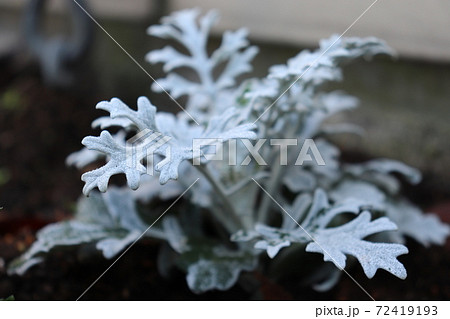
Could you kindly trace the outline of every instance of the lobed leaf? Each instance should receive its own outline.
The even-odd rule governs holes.
[[[396,225],[385,217],[370,221],[371,217],[370,213],[365,211],[352,221],[339,227],[324,229],[318,229],[314,235],[314,242],[309,243],[305,250],[309,252],[315,252],[324,254],[324,261],[331,261],[340,269],[344,269],[346,265],[346,254],[356,257],[362,266],[365,273],[368,278],[372,278],[378,269],[383,269],[402,279],[406,279],[406,271],[404,267],[396,258],[400,255],[408,253],[408,249],[404,245],[385,243],[377,243],[361,240],[370,235],[381,232],[397,229]]]
[[[256,260],[255,256],[247,252],[238,251],[234,252],[224,250],[220,248],[216,248],[213,257],[209,258],[202,257],[188,266],[186,279],[189,287],[194,293],[202,293],[211,290],[226,290],[232,287],[237,281],[241,272],[244,271],[252,271],[256,266]]]
[[[132,189],[137,189],[139,186],[140,176],[146,172],[146,168],[141,163],[141,158],[130,158],[127,154],[126,147],[116,142],[108,131],[102,131],[99,137],[85,137],[82,142],[88,149],[93,150],[106,154],[109,159],[105,165],[97,169],[83,174],[81,178],[86,184],[83,188],[83,194],[88,195],[96,186],[102,193],[107,190],[109,180],[111,176],[122,173],[126,175],[128,186]],[[130,164],[130,160],[134,161]]]

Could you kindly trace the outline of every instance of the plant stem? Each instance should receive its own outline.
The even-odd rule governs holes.
[[[268,183],[267,192],[273,196],[275,192],[279,190],[283,175],[284,175],[287,165],[282,166],[280,162],[280,153],[278,153],[271,165],[275,167],[271,173],[271,177]],[[262,202],[259,208],[257,216],[257,221],[260,223],[267,223],[267,216],[272,205],[272,200],[264,191],[263,195]],[[300,123],[300,122],[285,133],[284,138],[291,138],[297,130]]]
[[[232,224],[234,225],[233,229],[229,229],[228,229],[231,233],[237,231],[242,227],[242,223],[234,207],[231,203],[229,199],[226,194],[226,191],[221,183],[213,177],[208,169],[205,165],[201,164],[202,165],[194,165],[208,180],[218,196],[219,196],[224,206],[225,210],[231,218]],[[221,221],[228,220],[228,216],[223,216],[219,217],[216,212],[215,216],[221,219]],[[228,228],[232,225],[228,222],[225,226]]]
[[[272,195],[279,187],[280,182],[283,175],[282,172],[284,167],[279,164],[276,164],[274,169],[271,173],[271,177],[268,184],[267,192]],[[258,223],[267,223],[267,216],[269,211],[272,204],[272,199],[264,193],[263,195],[262,202],[258,211],[257,218]],[[279,155],[275,159],[275,161],[278,161]]]
[[[234,185],[229,188],[226,192],[226,195],[229,196],[237,192],[243,188],[248,184],[253,181],[253,179],[257,180],[265,178],[270,176],[267,172],[261,171],[263,172],[259,172],[252,177],[248,177],[240,181]]]

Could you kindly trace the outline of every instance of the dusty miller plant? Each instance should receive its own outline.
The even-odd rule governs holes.
[[[155,238],[164,242],[158,260],[160,272],[167,275],[171,267],[176,266],[185,271],[188,285],[193,292],[203,292],[214,289],[226,290],[237,282],[241,273],[261,267],[264,251],[271,258],[284,258],[291,251],[299,254],[297,262],[302,263],[303,252],[319,253],[336,267],[317,266],[309,282],[318,290],[330,289],[338,280],[339,275],[348,263],[347,256],[352,256],[360,263],[367,277],[372,278],[379,269],[383,269],[402,279],[407,278],[406,269],[396,258],[409,252],[403,244],[407,235],[424,245],[443,244],[450,229],[433,214],[424,214],[400,194],[399,175],[411,183],[420,182],[420,172],[398,161],[378,159],[359,164],[347,164],[339,162],[339,149],[327,140],[329,135],[358,130],[349,124],[333,125],[323,122],[338,112],[356,107],[358,100],[342,92],[325,90],[325,84],[342,80],[342,65],[359,57],[370,58],[377,54],[392,55],[392,50],[376,38],[342,38],[335,36],[321,41],[319,49],[312,51],[304,50],[284,64],[271,67],[266,78],[238,81],[244,73],[251,71],[251,62],[259,49],[248,44],[246,29],[224,32],[220,46],[210,54],[207,49],[209,32],[218,18],[214,10],[201,17],[196,9],[177,12],[162,19],[162,23],[147,29],[150,35],[176,42],[180,50],[170,46],[150,52],[145,59],[152,64],[161,63],[168,76],[153,83],[152,90],[169,93],[174,99],[184,98],[186,111],[175,114],[158,111],[145,96],[138,99],[136,109],[129,107],[116,98],[98,103],[96,107],[110,114],[93,122],[93,127],[102,129],[100,136],[87,136],[83,140],[84,149],[69,156],[68,163],[81,168],[103,157],[105,165],[81,175],[85,185],[73,219],[49,225],[38,232],[36,241],[27,252],[10,264],[9,273],[23,274],[27,269],[42,260],[42,255],[57,247],[92,243],[107,258],[113,258],[142,236]],[[149,161],[144,152],[139,153],[130,161],[127,151],[126,137],[151,132],[154,136],[168,138],[162,143],[152,140],[154,159]],[[236,165],[230,165],[229,160],[208,160],[205,154],[211,151],[211,144],[202,145],[199,152],[193,148],[193,139],[220,140],[224,151],[237,150]],[[325,166],[309,159],[295,166],[304,141],[312,138]],[[260,140],[295,138],[298,145],[290,145],[286,163],[282,163],[280,148]],[[110,176],[125,173],[128,186],[120,187],[108,186]],[[181,196],[183,200],[165,214],[161,204]],[[249,139],[254,146],[252,155],[248,153]],[[158,173],[147,175],[149,167]],[[259,155],[263,163],[251,159]]]

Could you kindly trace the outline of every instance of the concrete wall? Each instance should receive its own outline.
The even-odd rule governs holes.
[[[343,33],[375,0],[229,0],[225,1],[221,0],[88,0],[90,10],[96,17],[105,18],[124,19],[129,21],[144,20],[154,13],[158,2],[166,5],[169,11],[195,7],[199,7],[205,10],[216,8],[222,13],[222,20],[216,31],[247,27],[252,37],[257,40],[287,45],[302,46],[313,46],[320,39],[335,33]],[[408,57],[430,60],[450,61],[450,0],[378,0],[346,34],[356,36],[366,36],[373,35],[384,39],[401,54]],[[21,8],[27,0],[0,0],[0,8]],[[67,1],[49,0],[53,11],[61,11]]]
[[[222,19],[218,30],[247,26],[254,39],[292,45],[310,46],[316,44],[318,40],[334,33],[343,33],[375,0],[282,0],[278,1],[270,0],[207,0],[172,0],[172,7],[177,9],[195,7],[206,8],[218,8],[222,15]],[[376,36],[385,40],[402,55],[415,58],[450,61],[450,0],[378,0],[346,34],[354,36]]]

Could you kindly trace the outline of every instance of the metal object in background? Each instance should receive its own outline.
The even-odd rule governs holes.
[[[25,10],[25,15],[24,24],[26,41],[32,53],[39,61],[43,78],[47,85],[62,87],[67,86],[73,83],[74,77],[70,69],[70,66],[81,59],[89,47],[92,41],[92,22],[89,18],[74,1],[68,0],[69,14],[71,21],[71,33],[69,37],[63,35],[51,37],[46,37],[41,30],[41,20],[44,14],[43,13],[46,0],[30,0]],[[83,0],[77,0],[80,5],[86,8],[86,2]]]

